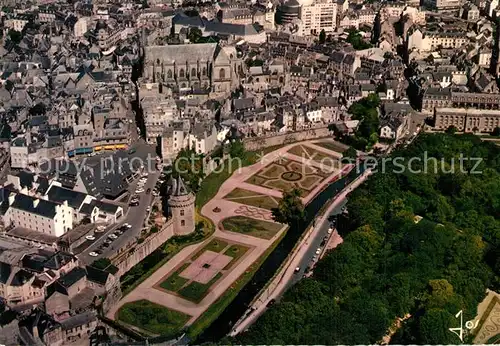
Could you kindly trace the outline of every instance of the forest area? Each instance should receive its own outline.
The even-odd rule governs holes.
[[[413,172],[427,165],[427,173],[413,173],[388,164],[384,172],[375,173],[369,180],[350,195],[348,203],[349,219],[352,227],[342,243],[319,262],[312,277],[302,280],[290,290],[247,331],[228,342],[242,344],[372,344],[380,341],[397,318],[409,317],[392,337],[391,344],[457,344],[462,342],[448,329],[459,325],[454,315],[463,309],[464,321],[474,319],[479,302],[485,297],[487,287],[497,291],[500,287],[500,160],[500,148],[471,135],[424,134],[407,148],[396,150],[392,155],[407,163],[414,157],[438,158],[438,169],[434,170],[433,163],[412,160]],[[474,160],[461,160],[466,171],[450,173],[452,167],[459,171],[459,155],[468,158],[482,158],[474,173],[470,173],[476,164]],[[468,336],[464,341],[470,343],[472,336]]]

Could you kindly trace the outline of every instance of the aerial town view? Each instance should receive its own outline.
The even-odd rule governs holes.
[[[149,345],[323,345],[500,344],[500,0],[259,0],[0,0],[0,345],[50,346]]]

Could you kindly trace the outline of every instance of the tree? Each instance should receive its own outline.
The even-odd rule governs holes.
[[[15,44],[19,44],[21,41],[23,37],[23,34],[20,32],[13,29],[11,29],[8,31],[8,35],[11,41]]]
[[[356,50],[361,50],[369,48],[373,47],[372,46],[371,44],[363,40],[362,36],[358,30],[350,30],[349,33],[347,40],[348,43],[351,43],[352,47]]]
[[[185,182],[189,185],[192,191],[196,193],[199,189],[201,180],[204,178],[203,163],[204,158],[203,155],[196,154],[193,150],[189,149],[182,149],[178,154],[173,166],[172,173],[173,177],[181,176]]]
[[[322,29],[319,35],[319,42],[320,44],[324,44],[326,41],[326,33],[324,29]]]
[[[447,135],[448,134],[452,134],[452,135],[456,133],[457,132],[457,128],[454,126],[453,125],[449,126],[446,130]]]
[[[457,325],[457,321],[452,314],[442,309],[432,309],[428,311],[427,310],[424,316],[419,319],[419,335],[422,343],[431,345],[442,344],[457,344],[459,341],[458,337],[449,331],[450,327]]]
[[[199,28],[195,27],[193,27],[189,29],[188,37],[189,41],[193,43],[197,43],[203,35],[202,36],[202,32]]]
[[[111,261],[107,258],[101,258],[99,259],[94,261],[91,265],[92,267],[103,270],[107,268],[110,264],[111,266]]]
[[[301,199],[301,191],[298,189],[293,189],[283,193],[282,199],[281,199],[277,208],[272,208],[272,214],[274,220],[280,223],[286,224],[290,224],[301,221],[305,220],[305,212],[303,203]]]
[[[229,147],[229,153],[231,158],[238,158],[242,159],[243,158],[245,154],[245,150],[243,142],[240,140],[232,140]]]
[[[491,134],[494,136],[500,136],[500,127],[495,127],[495,128],[492,132]]]
[[[357,158],[357,150],[350,146],[343,154],[343,159],[345,158],[346,163],[354,163],[354,162]]]

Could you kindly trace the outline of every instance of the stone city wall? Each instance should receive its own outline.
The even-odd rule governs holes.
[[[120,270],[114,275],[120,277],[141,261],[169,239],[173,234],[173,220],[169,219],[163,227],[156,233],[150,235],[140,244],[136,244],[135,239],[133,245],[125,247],[125,252],[110,260]]]
[[[269,136],[263,136],[251,138],[245,138],[244,143],[245,149],[249,151],[254,151],[268,147],[292,143],[302,141],[321,138],[329,136],[330,132],[327,125],[322,125],[321,127],[317,127],[299,131],[273,135]]]

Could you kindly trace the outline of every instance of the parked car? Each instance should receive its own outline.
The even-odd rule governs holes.
[[[316,255],[320,255],[321,253],[321,248],[317,248],[317,249],[315,253]]]
[[[99,249],[98,249],[93,252],[97,253],[99,255],[103,254],[101,253],[103,252]]]
[[[98,255],[99,254],[95,252],[91,252],[90,251],[89,256],[93,257],[97,257]]]
[[[110,243],[105,242],[103,245],[104,248],[106,248],[110,246]]]
[[[118,238],[115,234],[111,234],[107,237],[114,240]]]
[[[95,236],[91,235],[87,235],[85,238],[90,241],[94,241],[96,239]]]

